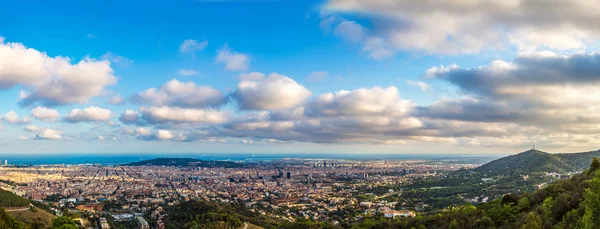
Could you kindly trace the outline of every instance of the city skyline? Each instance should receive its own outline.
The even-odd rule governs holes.
[[[600,30],[594,23],[600,16],[600,4],[585,1],[539,6],[544,1],[457,1],[453,3],[372,0],[286,1],[200,1],[169,3],[158,1],[98,1],[49,3],[34,1],[9,2],[0,11],[0,136],[1,154],[84,153],[186,153],[337,154],[375,154],[502,155],[518,153],[534,144],[546,152],[576,152],[597,150],[599,122],[600,57],[598,53]]]

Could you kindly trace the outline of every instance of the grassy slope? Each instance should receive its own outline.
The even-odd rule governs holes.
[[[28,224],[39,223],[44,225],[49,226],[52,224],[52,219],[56,218],[54,217],[57,217],[43,210],[36,207],[34,212],[27,210],[24,211],[6,212],[15,218],[20,221]]]

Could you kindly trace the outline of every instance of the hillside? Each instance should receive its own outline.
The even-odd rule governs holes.
[[[570,153],[552,154],[533,149],[518,154],[505,157],[492,161],[473,170],[475,171],[485,173],[492,176],[509,173],[514,174],[529,174],[536,173],[557,172],[561,173],[581,171],[587,168],[593,157],[600,156],[600,151],[596,151],[580,153]]]
[[[19,207],[28,206],[30,202],[28,200],[16,195],[11,192],[4,190],[0,189],[0,207]]]
[[[368,229],[382,228],[401,229],[409,228],[430,229],[487,229],[491,228],[500,229],[511,229],[515,228],[534,229],[550,228],[559,229],[587,229],[600,228],[600,217],[597,217],[600,212],[600,160],[594,158],[590,169],[580,174],[575,175],[568,179],[557,181],[540,190],[519,195],[515,194],[509,194],[488,203],[479,204],[475,206],[466,205],[443,210],[430,214],[422,214],[414,218],[407,218],[392,220],[379,216],[365,218],[360,222],[345,227],[333,225],[302,221],[283,224],[279,228],[289,229],[310,228],[316,229],[325,228],[333,229],[337,228]],[[544,158],[546,156],[533,154],[527,156]]]
[[[227,161],[210,161],[188,158],[157,158],[155,159],[147,160],[125,164],[123,166],[180,166],[184,167],[188,166],[197,167],[206,167],[210,168],[217,167],[236,168],[243,167],[243,164]]]

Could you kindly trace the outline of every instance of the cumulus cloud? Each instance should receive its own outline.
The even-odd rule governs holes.
[[[24,129],[25,131],[32,132],[39,132],[45,129],[46,128],[42,128],[35,125],[29,125],[25,128]]]
[[[203,50],[208,44],[208,42],[207,40],[201,41],[199,41],[191,39],[186,39],[181,43],[179,47],[179,51],[182,53],[193,53],[197,51]]]
[[[109,103],[115,105],[120,105],[125,104],[125,100],[119,95],[114,95],[114,96],[110,98]]]
[[[216,89],[208,86],[199,86],[192,82],[182,82],[174,79],[162,85],[160,88],[151,88],[141,92],[131,97],[131,102],[139,104],[158,106],[172,106],[190,108],[217,107],[227,103],[228,98]]]
[[[119,116],[119,121],[120,121],[125,124],[140,125],[143,123],[139,114],[139,112],[127,109],[126,111]]]
[[[59,111],[54,110],[54,109],[42,107],[38,106],[31,111],[31,115],[35,118],[39,120],[50,121],[54,121],[58,120],[60,116],[58,112]]]
[[[20,103],[24,106],[39,103],[48,106],[76,103],[85,103],[91,98],[100,95],[105,87],[115,84],[117,79],[114,75],[109,61],[105,60],[97,60],[85,58],[73,65],[70,58],[58,56],[50,58],[47,54],[31,48],[26,47],[20,43],[4,43],[3,40],[0,44],[0,76],[0,88],[10,88],[20,84],[26,88],[20,94]]]
[[[320,95],[315,99],[308,103],[307,107],[309,115],[318,116],[356,116],[379,115],[403,115],[410,111],[414,105],[410,101],[402,100],[396,87],[381,88],[380,86],[373,88],[363,88],[351,91],[344,90],[333,93],[327,93]]]
[[[428,84],[422,81],[416,81],[408,80],[406,81],[408,85],[419,88],[422,91],[427,91],[431,89],[431,85]]]
[[[354,42],[358,42],[364,39],[365,35],[365,28],[359,24],[354,21],[344,20],[338,24],[334,29],[334,34],[350,41]]]
[[[530,49],[547,48],[564,50],[571,49],[583,49],[600,38],[600,27],[592,22],[600,20],[600,3],[582,0],[570,1],[568,5],[561,1],[527,0],[504,1],[500,0],[450,1],[445,2],[400,0],[396,1],[380,0],[330,0],[325,5],[325,9],[346,14],[357,14],[365,17],[377,29],[372,31],[366,30],[366,36],[381,36],[384,41],[396,50],[412,50],[438,54],[476,54],[486,49],[500,48],[509,44],[516,45],[521,49]],[[334,26],[342,20],[331,14],[322,14],[320,27],[327,28]]]
[[[158,130],[156,136],[157,139],[160,140],[169,140],[175,138],[175,137],[170,131],[164,130]]]
[[[30,117],[20,117],[17,113],[13,111],[10,111],[4,115],[0,117],[1,118],[0,120],[2,120],[8,123],[15,124],[26,124],[31,122],[32,121],[28,118]]]
[[[254,81],[247,80],[239,82],[237,87],[232,95],[241,109],[250,110],[271,110],[276,109],[291,108],[305,101],[311,94],[311,92],[303,86],[299,84],[289,77],[275,73],[272,73],[266,78]]]
[[[111,116],[111,111],[109,110],[94,106],[82,109],[74,109],[65,116],[63,118],[64,121],[73,123],[82,122],[110,122]]]
[[[243,71],[248,69],[250,64],[250,59],[248,55],[240,53],[233,51],[226,43],[218,52],[216,59],[216,61],[220,63],[224,63],[227,70],[234,71]]]
[[[45,129],[36,135],[36,139],[41,140],[57,140],[62,138],[62,132],[51,129]]]
[[[436,120],[450,120],[473,123],[483,123],[488,127],[493,124],[514,125],[512,130],[502,127],[495,127],[495,130],[503,130],[507,135],[512,131],[526,133],[530,136],[537,136],[536,139],[549,138],[561,139],[564,144],[569,145],[569,139],[574,140],[575,136],[592,135],[600,128],[600,117],[597,113],[600,101],[600,63],[598,54],[579,53],[568,55],[560,55],[547,52],[521,55],[512,61],[496,60],[487,65],[474,68],[462,68],[456,65],[449,67],[433,67],[425,73],[431,78],[446,81],[458,87],[465,95],[459,98],[447,98],[426,106],[421,106],[414,110],[413,114],[419,117]],[[489,136],[500,131],[489,131],[493,128],[475,128],[479,138],[500,136]],[[491,142],[489,138],[484,141],[472,141],[474,143]],[[442,125],[440,131],[445,129]]]
[[[218,124],[223,123],[227,121],[228,117],[227,113],[220,111],[212,109],[194,109],[171,107],[161,106],[163,107],[144,107],[140,108],[143,120],[148,123],[153,124],[158,124],[171,123],[175,124],[180,123],[207,124]]]
[[[166,141],[170,140],[175,141],[184,141],[186,140],[186,136],[185,136],[181,133],[173,133],[172,131],[160,129],[155,131],[151,131],[151,130],[145,128],[139,127],[140,128],[136,128],[132,134],[136,136],[137,139],[148,141]]]

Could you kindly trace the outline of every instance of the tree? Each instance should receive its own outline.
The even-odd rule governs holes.
[[[589,186],[584,193],[584,198],[583,205],[585,208],[585,213],[582,220],[583,225],[585,229],[600,228],[600,217],[597,216],[600,215],[600,173],[598,173],[592,180],[588,182]],[[591,164],[594,165],[594,163]]]
[[[589,172],[592,173],[598,170],[599,168],[600,170],[600,159],[598,157],[594,157],[590,166],[590,168]]]
[[[521,229],[542,229],[542,220],[540,216],[538,214],[534,212],[530,212],[527,216],[526,219],[526,223],[522,225]]]
[[[74,221],[67,217],[61,216],[62,217],[58,217],[52,220],[52,225],[51,229],[77,229],[78,227],[76,223]]]

